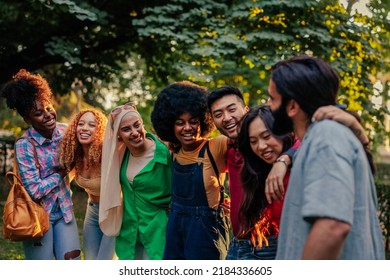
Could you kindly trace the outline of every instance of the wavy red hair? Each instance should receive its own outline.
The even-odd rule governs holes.
[[[105,130],[107,123],[107,117],[100,111],[96,109],[87,109],[79,112],[73,116],[69,123],[68,127],[62,140],[60,158],[60,162],[64,165],[68,172],[75,168],[76,174],[83,168],[83,158],[87,156],[88,168],[94,168],[100,175],[101,167],[101,163],[102,147]],[[77,132],[76,134],[77,125],[81,117],[88,112],[90,112],[94,115],[96,124],[96,129],[92,144],[91,144],[88,155],[84,155],[82,148],[77,138]]]

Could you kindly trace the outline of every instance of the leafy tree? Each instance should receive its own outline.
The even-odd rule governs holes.
[[[353,110],[359,111],[370,129],[377,132],[378,142],[385,136],[383,122],[387,109],[383,106],[377,107],[370,101],[373,96],[382,98],[383,105],[388,99],[389,80],[383,80],[381,90],[374,90],[374,84],[380,73],[389,73],[389,23],[388,19],[389,5],[380,0],[371,1],[372,18],[357,13],[351,14],[355,0],[349,0],[351,9],[348,11],[335,0],[289,0],[228,0],[222,1],[208,0],[134,1],[118,0],[114,1],[80,0],[39,0],[19,1],[3,0],[0,6],[0,30],[2,37],[0,44],[0,85],[8,80],[21,68],[42,73],[49,81],[56,94],[74,96],[58,98],[65,115],[75,108],[70,101],[79,96],[88,104],[108,110],[111,105],[106,100],[110,94],[113,104],[126,102],[129,98],[137,101],[145,116],[150,112],[156,92],[174,80],[189,79],[212,88],[227,84],[235,85],[242,89],[250,106],[266,101],[270,66],[278,60],[302,53],[309,53],[329,61],[340,73],[342,86],[340,100]],[[0,118],[8,120],[2,124],[9,127],[14,123],[0,101]]]
[[[339,2],[334,0],[318,1],[285,1],[281,0],[263,1],[238,1],[227,2],[199,0],[174,0],[167,5],[145,9],[146,17],[132,21],[138,29],[138,33],[146,40],[160,42],[156,52],[164,51],[164,58],[159,57],[159,65],[170,66],[159,69],[150,69],[150,75],[161,76],[165,75],[172,79],[183,77],[205,84],[212,88],[225,84],[237,85],[244,91],[250,105],[266,102],[270,67],[279,60],[303,53],[307,53],[323,58],[331,63],[339,72],[341,79],[341,93],[339,102],[347,104],[349,109],[360,112],[364,120],[372,130],[383,136],[385,133],[383,124],[384,118],[388,111],[385,106],[375,107],[371,100],[374,95],[381,95],[384,99],[388,98],[388,91],[374,92],[373,79],[380,69],[388,70],[385,50],[388,46],[388,40],[389,28],[376,18],[369,18],[358,13],[350,15]],[[153,55],[146,59],[148,64],[153,65],[158,63]],[[383,38],[379,34],[387,34]]]
[[[132,24],[132,19],[142,16],[142,10],[146,5],[151,6],[168,2],[159,0],[145,1],[129,1],[125,0],[107,1],[88,0],[84,1],[58,0],[47,1],[43,0],[16,1],[11,0],[3,0],[0,6],[0,32],[2,36],[0,43],[0,85],[8,81],[19,69],[24,68],[32,72],[41,73],[49,82],[59,104],[58,111],[62,120],[66,121],[73,111],[89,105],[106,110],[120,102],[124,102],[130,94],[141,105],[147,107],[152,106],[145,99],[150,95],[145,91],[154,89],[157,81],[152,81],[144,75],[145,64],[138,54],[138,49],[143,47],[139,43],[139,38]],[[24,123],[16,113],[7,109],[4,102],[0,99],[0,113],[1,127],[11,129],[19,134],[26,128]],[[112,96],[112,105],[108,99]],[[142,93],[138,92],[141,87]]]
[[[88,103],[100,107],[104,97],[97,89],[105,86],[117,77],[121,75],[126,67],[125,63],[136,54],[139,46],[136,31],[131,24],[131,20],[139,16],[145,5],[164,4],[165,1],[129,1],[125,0],[107,1],[90,0],[86,1],[56,0],[49,1],[43,0],[16,1],[12,0],[4,0],[0,6],[0,31],[2,38],[0,45],[0,84],[8,81],[21,67],[33,72],[42,72],[49,81],[55,92],[63,95],[69,93],[76,78],[83,82],[83,96]],[[131,82],[133,77],[129,77],[126,81]]]

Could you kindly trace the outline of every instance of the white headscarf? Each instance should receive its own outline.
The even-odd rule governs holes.
[[[120,124],[123,118],[130,113],[134,113],[142,119],[135,106],[134,103],[131,102],[113,109],[110,115],[106,129],[103,143],[102,154],[102,163],[101,186],[100,194],[99,217],[99,225],[104,234],[108,236],[118,236],[121,227],[123,214],[123,200],[120,182],[120,167],[126,150],[126,146],[122,141],[118,141],[118,132]]]

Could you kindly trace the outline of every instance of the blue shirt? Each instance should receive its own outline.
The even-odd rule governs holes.
[[[361,144],[349,128],[334,121],[324,120],[310,126],[304,137],[295,157],[289,184],[284,203],[282,214],[277,253],[276,259],[300,259],[308,236],[312,227],[313,222],[318,218],[324,217],[344,222],[350,225],[351,229],[346,238],[339,259],[384,259],[384,243],[377,213],[376,189],[373,176],[364,150]]]

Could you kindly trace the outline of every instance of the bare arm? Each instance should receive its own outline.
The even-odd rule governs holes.
[[[273,200],[278,201],[282,200],[285,191],[284,184],[284,178],[287,172],[288,168],[291,164],[291,158],[287,155],[282,155],[278,158],[283,158],[286,163],[282,162],[275,162],[270,172],[267,177],[265,187],[265,193],[268,203],[272,203]]]
[[[340,255],[345,239],[351,228],[349,224],[335,220],[326,218],[318,218],[314,223],[306,241],[302,254],[302,259],[317,260],[324,260],[337,259]]]

